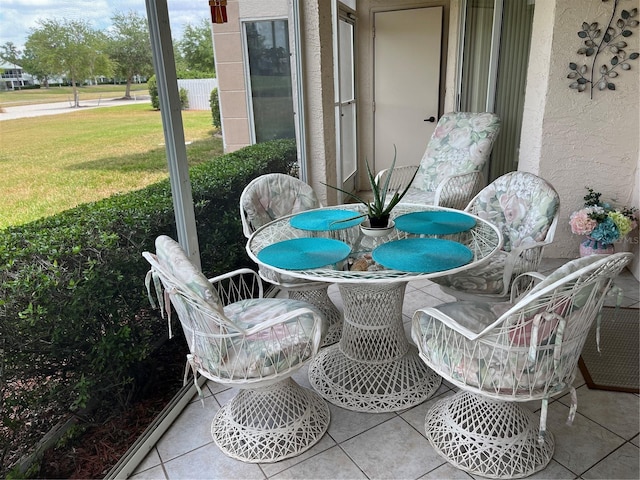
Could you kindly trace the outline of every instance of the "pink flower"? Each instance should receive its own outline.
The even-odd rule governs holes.
[[[588,212],[584,209],[573,213],[570,217],[570,222],[571,229],[574,234],[584,235],[588,235],[594,230],[597,225],[597,221],[589,217]]]

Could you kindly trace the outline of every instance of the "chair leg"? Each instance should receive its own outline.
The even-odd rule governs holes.
[[[265,463],[274,462],[300,454],[310,448],[320,440],[328,428],[330,417],[328,405],[317,393],[299,386],[291,377],[268,386],[242,390],[218,411],[213,420],[211,430],[214,441],[226,455],[245,462],[256,463]]]
[[[436,402],[428,412],[425,421],[425,429],[427,438],[436,451],[454,466],[475,475],[491,478],[518,478],[528,476],[544,468],[553,456],[555,442],[551,433],[547,432],[543,443],[538,443],[538,420],[532,413],[516,403],[491,399],[469,392],[461,391],[456,394]]]
[[[315,306],[324,314],[328,324],[328,329],[321,347],[323,347],[337,343],[340,340],[343,326],[343,316],[329,297],[327,292],[329,284],[319,283],[318,286],[301,288],[288,288],[288,298],[305,301]]]

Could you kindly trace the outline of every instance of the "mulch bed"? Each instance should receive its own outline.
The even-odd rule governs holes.
[[[182,336],[177,336],[167,342],[151,357],[144,385],[139,385],[134,400],[123,410],[119,412],[114,404],[112,409],[102,407],[81,426],[86,429],[79,435],[74,435],[72,440],[45,452],[38,478],[47,479],[67,478],[72,479],[102,479],[162,410],[181,387],[187,347]]]

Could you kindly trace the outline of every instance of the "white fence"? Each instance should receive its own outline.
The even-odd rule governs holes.
[[[178,89],[182,88],[186,89],[189,103],[189,110],[210,110],[210,95],[212,90],[218,87],[218,80],[214,78],[210,79],[177,79]]]

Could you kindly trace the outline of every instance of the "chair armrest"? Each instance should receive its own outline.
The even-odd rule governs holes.
[[[483,329],[483,331],[479,333],[473,331],[458,323],[456,320],[440,310],[436,307],[426,307],[428,308],[419,309],[414,312],[412,323],[412,338],[417,345],[420,344],[419,339],[415,338],[415,332],[419,330],[418,326],[421,316],[429,316],[443,324],[448,328],[463,336],[469,340],[475,340],[482,336],[485,331],[489,330],[489,327]]]
[[[444,177],[435,190],[434,205],[464,210],[470,202],[480,191],[484,185],[484,177],[481,171],[467,172],[469,173],[451,175]]]
[[[401,191],[409,185],[419,167],[418,165],[412,165],[408,166],[403,166],[395,167],[391,172],[391,169],[384,169],[377,173],[375,179],[378,185],[383,185],[388,175],[391,174],[388,187],[388,191]]]
[[[264,291],[262,281],[258,274],[252,270],[247,268],[243,268],[208,279],[218,294],[223,304],[228,305],[244,299],[257,298],[263,298]]]
[[[531,271],[519,275],[515,277],[512,283],[510,299],[511,303],[515,303],[520,298],[525,295],[542,280],[544,280],[546,276],[538,272]]]

